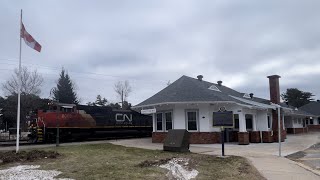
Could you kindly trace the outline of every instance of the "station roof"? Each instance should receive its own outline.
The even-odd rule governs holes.
[[[320,102],[314,101],[311,102],[299,108],[300,109],[309,113],[313,114],[317,116],[320,116]]]
[[[178,103],[190,103],[195,102],[199,103],[212,102],[232,102],[241,105],[253,107],[268,108],[273,108],[275,107],[270,105],[270,101],[266,99],[254,97],[251,98],[248,94],[239,92],[223,85],[209,82],[202,80],[197,79],[186,76],[183,76],[159,92],[134,107],[135,108],[150,106],[167,103],[167,104]]]

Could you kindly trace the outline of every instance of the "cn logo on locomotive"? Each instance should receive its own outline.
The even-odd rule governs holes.
[[[132,114],[131,114],[128,116],[127,114],[117,113],[115,116],[116,124],[131,124],[132,126]]]

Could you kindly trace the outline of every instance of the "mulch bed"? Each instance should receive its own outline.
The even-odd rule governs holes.
[[[59,155],[59,154],[53,151],[34,150],[30,151],[21,151],[18,153],[17,153],[14,151],[0,152],[0,165],[3,164],[14,162],[28,162],[40,159],[49,158],[53,159],[58,157]]]

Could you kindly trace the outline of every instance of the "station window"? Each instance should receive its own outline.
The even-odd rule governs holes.
[[[271,129],[272,122],[271,119],[271,115],[267,115],[268,130],[269,129]]]
[[[165,116],[166,130],[172,129],[172,112],[167,112],[166,111]]]
[[[309,119],[311,120],[309,121],[310,125],[313,125],[313,119]]]
[[[235,129],[239,129],[239,114],[234,114],[234,127]]]
[[[318,117],[318,125],[320,125],[320,117]]]
[[[162,131],[166,130],[166,131],[173,128],[172,123],[172,112],[170,111],[168,112],[161,112],[157,113],[156,118],[156,130],[158,131]]]
[[[247,114],[245,115],[246,123],[246,128],[247,130],[250,129],[248,130],[252,129],[253,125],[253,116],[251,114]]]
[[[187,116],[187,129],[192,131],[196,131],[197,129],[197,122],[198,120],[197,113],[198,115],[197,111],[188,111],[186,112]]]
[[[157,113],[156,118],[156,130],[158,131],[162,131],[163,130],[162,125],[162,113]]]

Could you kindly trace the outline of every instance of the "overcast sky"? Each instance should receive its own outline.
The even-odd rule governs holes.
[[[298,0],[279,1],[211,0],[204,1],[198,0],[191,1],[185,0],[126,0],[108,1],[104,0],[80,1],[62,0],[48,1],[0,0],[0,84],[10,78],[14,68],[18,68],[19,46],[19,27],[20,9],[23,9],[23,21],[26,29],[42,46],[41,54],[22,44],[22,64],[32,70],[36,69],[44,78],[41,97],[48,97],[51,88],[55,86],[62,67],[66,69],[77,87],[77,92],[83,104],[89,101],[94,101],[98,93],[112,102],[118,102],[113,86],[116,81],[129,80],[133,90],[128,99],[132,104],[136,104],[148,98],[167,86],[168,81],[172,82],[184,75],[195,77],[200,74],[204,75],[204,80],[212,82],[222,80],[223,84],[242,92],[253,93],[257,96],[269,99],[268,80],[266,76],[276,74],[281,75],[280,86],[282,92],[292,87],[311,92],[316,95],[316,99],[320,99],[320,19],[320,1]],[[0,96],[6,96],[1,89]]]

